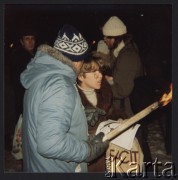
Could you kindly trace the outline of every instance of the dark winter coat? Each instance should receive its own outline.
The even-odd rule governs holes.
[[[111,106],[112,98],[112,91],[110,86],[104,78],[103,77],[101,88],[99,90],[95,90],[97,98],[97,103],[96,107],[97,107],[103,110],[104,110],[107,114]],[[82,103],[85,108],[89,108],[91,107],[95,108],[87,98],[80,88],[78,88],[79,93],[81,98]],[[93,127],[89,126],[89,134],[95,134],[96,128],[97,130],[98,125],[101,121],[106,120],[106,116],[99,116],[99,120],[97,124]]]
[[[113,94],[114,106],[119,108],[122,109],[122,105],[124,106],[126,115],[129,117],[132,115],[130,104],[129,97],[134,87],[134,80],[138,77],[143,75],[143,70],[142,63],[140,58],[138,49],[136,45],[132,40],[133,39],[128,39],[125,43],[125,45],[120,51],[113,64],[113,80],[114,82],[112,86]]]
[[[97,98],[97,103],[96,107],[101,108],[99,109],[105,110],[106,114],[105,116],[101,115],[99,116],[98,121],[95,125],[94,127],[88,126],[88,129],[89,135],[95,135],[96,129],[97,131],[98,126],[101,122],[106,120],[110,118],[112,119],[125,118],[125,114],[124,114],[117,110],[113,110],[111,107],[112,101],[112,92],[111,87],[108,83],[104,77],[102,80],[101,88],[99,90],[95,90]],[[90,163],[90,164],[88,167],[89,172],[105,172],[105,154],[102,154],[104,155],[99,158]],[[90,107],[94,107],[89,101],[85,95],[79,87],[78,90],[81,98],[82,104],[83,104],[85,108]]]

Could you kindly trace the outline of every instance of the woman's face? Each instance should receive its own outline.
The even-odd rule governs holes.
[[[99,69],[99,65],[96,63],[94,63],[93,66],[95,66],[93,71],[91,72],[87,72],[82,75],[78,75],[80,76],[78,77],[81,82],[80,86],[84,89],[88,90],[95,89],[99,89],[101,88],[102,74]]]

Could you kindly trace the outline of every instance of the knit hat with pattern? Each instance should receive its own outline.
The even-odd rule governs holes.
[[[59,31],[58,36],[54,43],[54,48],[60,51],[62,54],[70,59],[75,62],[82,61],[87,56],[88,52],[88,44],[86,41],[77,29],[70,25],[65,24]]]

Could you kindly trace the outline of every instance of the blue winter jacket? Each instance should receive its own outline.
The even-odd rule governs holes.
[[[43,45],[39,47],[34,58],[28,65],[26,70],[21,75],[21,82],[26,90],[24,98],[23,125],[23,135],[22,139],[23,147],[23,166],[25,172],[74,172],[78,164],[80,164],[81,172],[87,172],[87,165],[84,161],[89,153],[88,147],[86,142],[88,130],[86,118],[80,98],[75,86],[76,76],[76,71],[71,61],[65,57],[58,51],[47,45]]]

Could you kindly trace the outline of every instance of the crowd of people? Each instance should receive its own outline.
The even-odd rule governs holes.
[[[103,40],[98,41],[96,50],[90,51],[88,43],[80,31],[71,25],[66,24],[60,29],[52,47],[46,43],[36,47],[36,37],[35,32],[30,29],[24,29],[19,36],[20,47],[8,57],[4,57],[8,60],[6,65],[5,78],[6,87],[10,87],[5,92],[5,131],[6,135],[5,144],[5,149],[12,149],[12,138],[14,134],[14,130],[20,115],[23,117],[22,128],[23,172],[105,172],[106,168],[106,152],[109,146],[109,140],[103,141],[104,133],[95,134],[100,123],[109,119],[114,120],[122,119],[123,121],[136,113],[137,104],[135,102],[139,99],[134,99],[135,82],[139,79],[145,76],[145,72],[138,48],[134,40],[132,35],[127,32],[127,28],[123,21],[116,16],[111,16],[102,27]],[[141,146],[144,155],[147,156],[144,152],[149,150],[145,150],[143,132],[146,128],[143,124],[136,135]],[[9,104],[12,104],[9,110]]]

